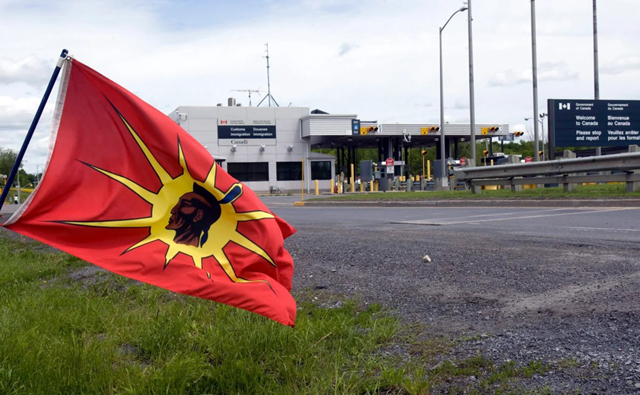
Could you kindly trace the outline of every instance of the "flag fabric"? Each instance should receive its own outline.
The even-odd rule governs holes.
[[[227,174],[205,149],[175,122],[131,93],[77,60],[67,60],[64,65],[52,131],[49,156],[41,182],[25,203],[3,226],[14,231],[45,243],[118,274],[176,292],[212,300],[254,312],[293,327],[297,304],[291,295],[293,260],[284,247],[284,240],[296,230],[271,212],[250,189]]]

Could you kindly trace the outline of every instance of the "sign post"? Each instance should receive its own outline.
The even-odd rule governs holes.
[[[395,162],[393,158],[387,158],[385,162],[386,168],[387,166],[386,173],[389,174],[393,175],[394,173],[394,168]]]

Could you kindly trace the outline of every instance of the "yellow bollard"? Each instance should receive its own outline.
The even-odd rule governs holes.
[[[427,181],[431,180],[431,171],[430,160],[427,160]]]
[[[360,184],[360,192],[364,192],[364,182],[361,181]]]
[[[355,191],[355,179],[354,164],[351,164],[351,170],[350,185],[350,189],[353,194]]]
[[[319,194],[319,182],[316,178],[315,183],[315,195],[318,196]]]
[[[330,194],[334,194],[334,188],[335,186],[334,179],[331,179],[330,182]]]

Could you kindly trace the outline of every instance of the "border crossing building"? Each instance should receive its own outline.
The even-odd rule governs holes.
[[[228,106],[181,106],[168,115],[204,146],[229,174],[257,192],[280,190],[300,190],[304,171],[304,189],[313,188],[317,179],[321,190],[331,189],[331,180],[341,173],[349,175],[352,164],[357,167],[355,160],[357,150],[363,148],[376,148],[378,153],[378,163],[382,164],[387,158],[395,159],[395,175],[402,175],[409,148],[436,146],[439,158],[441,132],[438,124],[380,124],[376,121],[360,120],[356,114],[329,114],[319,110],[310,111],[308,107],[244,107],[236,104],[234,99],[230,97]],[[468,124],[445,124],[444,129],[447,157],[457,158],[458,142],[469,141],[470,129]],[[476,140],[493,137],[512,138],[508,125],[488,124],[477,124],[476,129]],[[335,149],[336,156],[316,152]]]

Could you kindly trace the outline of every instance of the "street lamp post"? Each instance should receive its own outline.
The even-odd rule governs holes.
[[[443,83],[443,67],[442,44],[442,32],[449,22],[458,12],[462,12],[468,9],[467,5],[462,7],[453,13],[442,27],[439,28],[439,54],[440,76],[440,136],[441,136],[440,140],[441,173],[441,187],[443,188],[447,187],[446,162],[446,156],[445,152],[446,148],[445,143],[444,120],[444,106]]]
[[[545,134],[544,123],[544,119],[547,115],[547,113],[542,113],[538,115],[540,117],[539,121],[541,125],[541,134],[540,139],[542,144],[542,148],[543,156],[540,160],[544,160],[545,152]],[[546,156],[550,161],[550,153],[547,152]]]
[[[532,69],[533,91],[533,107],[534,117],[538,113],[537,68],[537,59],[536,36],[535,2],[535,0],[531,0],[531,26],[532,48]],[[536,149],[534,153],[534,160],[539,162],[538,148],[539,138],[538,129],[538,125],[534,121],[534,137]]]
[[[472,161],[474,167],[476,165],[476,149],[475,126],[475,109],[474,88],[473,53],[472,28],[472,13],[471,0],[467,0],[466,2],[468,10],[468,38],[469,60],[469,93],[470,115],[470,137]]]
[[[544,119],[549,114],[545,113],[542,113],[538,115],[540,119],[537,119],[541,126],[542,136],[541,140],[542,144],[543,157],[539,160],[544,160],[545,145],[544,138]],[[540,148],[538,139],[534,142],[535,147],[534,156],[538,156],[538,152]],[[536,121],[536,118],[532,117],[525,117],[524,120],[527,121],[532,120]],[[534,121],[534,126],[537,127],[537,125]],[[549,155],[546,156],[549,157]]]
[[[39,185],[40,179],[39,167],[43,165],[36,165],[36,185]]]

